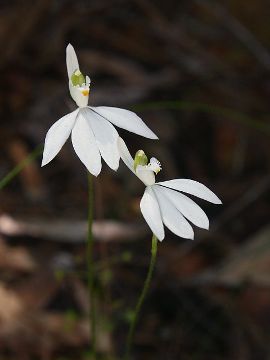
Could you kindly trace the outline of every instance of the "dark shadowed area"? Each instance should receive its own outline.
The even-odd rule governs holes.
[[[89,104],[121,107],[135,111],[159,137],[159,141],[149,140],[120,129],[119,133],[125,140],[132,154],[141,149],[160,160],[163,169],[156,177],[160,181],[178,178],[190,178],[204,183],[223,200],[222,206],[196,200],[210,218],[210,231],[195,229],[195,241],[178,238],[167,229],[165,239],[158,247],[158,256],[153,280],[135,333],[132,360],[266,360],[270,358],[270,124],[270,9],[268,1],[234,0],[173,0],[169,1],[131,0],[60,0],[12,1],[0,0],[0,180],[28,156],[36,157],[0,191],[0,360],[91,360],[88,317],[89,307],[86,273],[87,191],[87,172],[75,154],[69,139],[57,157],[45,167],[40,167],[39,145],[43,145],[46,132],[55,121],[77,107],[69,95],[64,51],[70,42],[76,50],[82,71],[92,79]],[[151,232],[141,215],[139,203],[145,187],[121,162],[119,170],[114,173],[104,162],[101,174],[95,180],[95,219],[94,228],[95,284],[98,314],[98,360],[118,360],[123,358],[127,329],[149,264],[151,241]]]

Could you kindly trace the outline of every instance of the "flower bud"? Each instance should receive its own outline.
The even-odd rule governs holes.
[[[134,170],[136,171],[137,166],[139,165],[143,166],[147,165],[148,161],[148,159],[146,155],[143,150],[138,150],[135,155],[134,162]]]

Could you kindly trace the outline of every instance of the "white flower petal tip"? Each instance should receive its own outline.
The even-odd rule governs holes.
[[[154,185],[152,188],[155,195],[157,199],[161,213],[162,221],[167,228],[176,235],[183,238],[190,239],[194,239],[194,232],[191,226],[179,210],[175,205],[166,195],[164,191],[166,189]]]
[[[41,167],[43,167],[49,163],[43,158],[45,157],[42,158]]]
[[[143,137],[153,140],[159,140],[159,137],[152,131],[151,130],[152,134],[147,135],[149,136],[142,135]],[[150,130],[149,127],[148,129]]]
[[[42,165],[40,166],[44,166],[47,164],[57,155],[68,138],[71,132],[76,120],[77,116],[79,110],[78,109],[66,115],[57,121],[51,126],[46,135],[44,148],[43,153]]]
[[[165,233],[163,237],[159,237],[155,234],[154,234],[161,243],[165,238]]]
[[[99,172],[95,172],[92,170],[91,169],[91,173],[89,169],[87,169],[93,176],[98,177],[101,171],[101,168]]]
[[[76,153],[79,158],[85,166],[89,172],[95,176],[98,176],[100,172],[102,167],[101,160],[101,156],[92,130],[89,123],[83,115],[81,111],[80,111],[77,118],[76,122],[72,131],[71,137],[73,146]]]
[[[146,187],[145,191],[140,203],[140,208],[143,216],[145,220],[149,226],[152,231],[161,242],[164,239],[165,235],[164,228],[162,220],[161,215],[159,204],[155,195],[151,187]]]
[[[93,111],[97,112],[97,113],[105,118],[113,124],[119,127],[131,132],[142,136],[146,138],[157,140],[158,138],[154,132],[146,125],[140,117],[133,112],[128,110],[114,107],[99,106],[101,107],[92,107]]]
[[[69,43],[66,49],[66,62],[68,75],[69,79],[70,79],[73,73],[77,70],[79,70],[79,65],[76,53],[72,45],[70,44]]]
[[[190,198],[183,194],[179,192],[169,188],[161,186],[157,184],[155,188],[158,192],[162,190],[162,193],[173,205],[186,219],[195,225],[201,228],[208,230],[209,228],[209,220],[207,216],[203,210]]]
[[[199,182],[193,180],[187,179],[173,179],[175,180],[171,180],[157,183],[158,184],[174,190],[190,194],[207,201],[216,204],[222,204],[221,200],[208,188],[204,185]]]

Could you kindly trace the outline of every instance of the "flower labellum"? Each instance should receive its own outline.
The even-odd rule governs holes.
[[[70,93],[73,99],[80,108],[84,107],[88,105],[88,102],[90,90],[90,85],[91,81],[89,77],[88,76],[84,77],[84,75],[78,69],[73,72],[73,73],[69,81],[69,85]]]
[[[64,116],[53,124],[46,135],[42,162],[42,166],[48,164],[58,153],[70,135],[75,152],[90,173],[96,176],[100,173],[102,166],[101,159],[102,157],[111,169],[116,170],[118,169],[120,157],[118,147],[118,133],[114,125],[144,137],[151,139],[157,139],[157,137],[135,113],[127,110],[114,107],[99,106],[97,107],[88,106],[91,80],[81,72],[76,54],[73,46],[69,44],[66,49],[66,58],[69,88],[70,94],[72,98],[78,106],[76,110]]]
[[[148,167],[157,174],[162,170],[161,164],[156,158],[152,157],[150,160]]]
[[[145,184],[146,188],[140,204],[142,214],[152,231],[161,242],[165,236],[164,225],[175,234],[181,237],[190,239],[194,239],[194,232],[190,223],[204,229],[209,229],[209,221],[207,216],[203,210],[191,199],[183,193],[187,193],[215,204],[221,204],[221,201],[212,191],[202,184],[196,181],[188,179],[177,179],[161,182],[155,182],[155,176],[161,169],[161,164],[157,159],[151,158],[149,164],[138,164],[135,168],[136,155],[134,161],[130,153],[123,140],[119,137],[118,144],[120,155],[123,161],[132,172]]]

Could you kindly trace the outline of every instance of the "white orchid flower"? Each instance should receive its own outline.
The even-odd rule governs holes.
[[[151,158],[149,164],[147,158],[143,151],[139,150],[136,154],[135,159],[133,159],[124,141],[119,136],[118,144],[120,155],[123,161],[132,172],[145,184],[146,188],[140,203],[140,208],[143,216],[154,234],[161,241],[165,238],[164,225],[178,236],[189,239],[194,239],[194,232],[189,222],[203,229],[209,229],[209,221],[207,216],[203,210],[192,200],[182,193],[187,193],[215,204],[222,204],[221,200],[210,190],[202,184],[196,181],[188,179],[177,179],[161,182],[155,182],[155,176],[161,169],[161,165],[157,159]]]
[[[117,170],[120,158],[117,142],[119,136],[114,125],[139,135],[152,139],[157,139],[157,137],[134,112],[123,109],[103,106],[95,107],[88,106],[88,100],[90,89],[90,78],[82,74],[80,70],[77,57],[74,48],[69,44],[66,49],[66,58],[69,83],[69,88],[71,96],[78,106],[76,110],[66,115],[54,123],[47,133],[45,143],[42,162],[42,166],[48,164],[58,153],[70,135],[75,152],[90,173],[96,176],[100,173],[102,165],[101,162],[101,156],[111,169]]]

